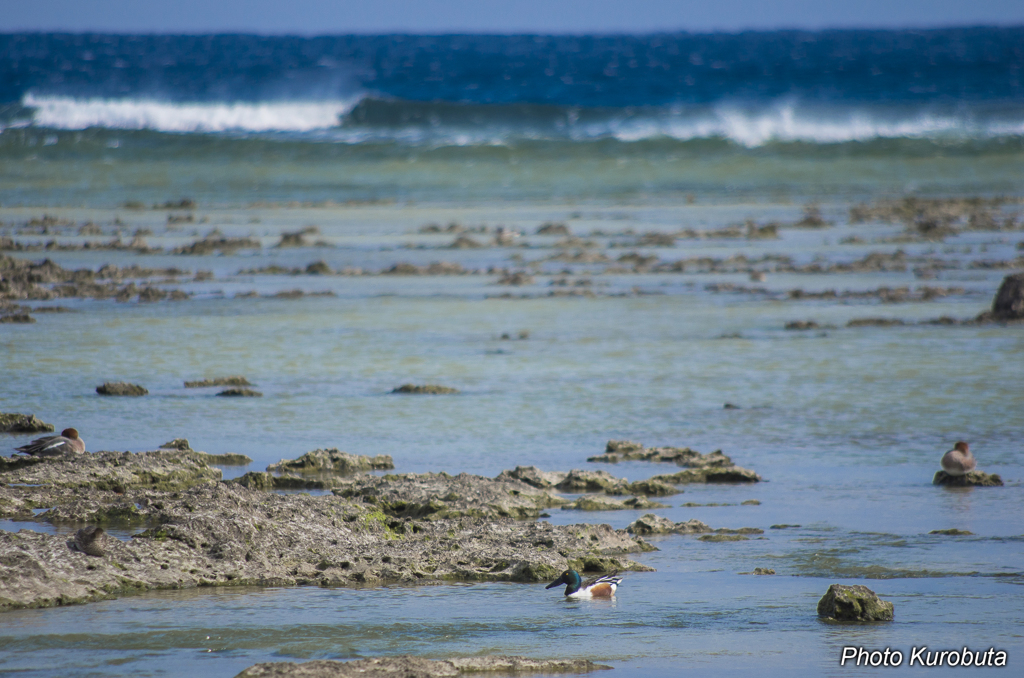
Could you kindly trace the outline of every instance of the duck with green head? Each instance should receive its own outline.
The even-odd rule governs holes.
[[[617,573],[601,576],[584,582],[578,572],[572,569],[568,569],[561,574],[559,578],[546,587],[547,590],[565,583],[566,588],[564,593],[566,597],[580,598],[587,597],[604,597],[609,598],[613,596],[622,579]]]

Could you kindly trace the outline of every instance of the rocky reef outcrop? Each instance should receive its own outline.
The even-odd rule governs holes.
[[[998,474],[992,474],[977,470],[971,471],[963,475],[952,475],[943,470],[938,470],[933,477],[933,484],[955,487],[980,486],[985,487],[990,487],[1003,486],[1004,482]]]
[[[142,386],[125,382],[106,382],[100,386],[96,387],[96,393],[107,396],[129,396],[133,397],[144,396],[148,394],[148,390]]]
[[[301,663],[287,662],[272,662],[257,664],[239,673],[236,678],[448,678],[465,674],[518,675],[542,674],[547,675],[566,673],[581,674],[613,667],[593,663],[586,659],[544,660],[514,656],[489,655],[487,656],[433,660],[410,656],[368,658],[347,662],[320,660]]]
[[[43,422],[34,415],[30,415],[15,413],[0,413],[0,432],[7,433],[27,433],[50,432],[56,431],[54,425]]]
[[[538,516],[541,507],[559,506],[564,500],[518,481],[502,481],[470,475],[420,474],[351,477],[333,494],[321,496],[269,492],[237,482],[219,482],[221,472],[192,450],[162,450],[138,454],[107,452],[52,458],[3,459],[0,468],[0,517],[73,525],[134,526],[148,528],[127,541],[104,536],[100,556],[86,554],[68,538],[26,530],[0,533],[0,610],[86,602],[137,590],[234,585],[353,585],[369,583],[437,581],[549,581],[569,567],[579,571],[650,570],[624,556],[654,549],[639,538],[606,525],[559,526],[516,519]]]
[[[817,612],[820,617],[838,621],[857,621],[861,622],[890,621],[894,620],[894,607],[891,602],[881,600],[872,590],[862,585],[852,585],[832,584],[817,604]]]

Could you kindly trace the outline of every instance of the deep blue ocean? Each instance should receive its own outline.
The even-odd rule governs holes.
[[[750,147],[781,141],[828,143],[899,138],[943,140],[958,143],[1024,136],[1024,28],[962,28],[921,31],[752,32],[735,34],[618,36],[401,36],[276,37],[241,35],[177,36],[18,34],[0,36],[0,124],[66,129],[105,128],[185,132],[303,133],[321,140],[355,143],[385,139],[416,143],[495,144],[550,137],[583,142],[607,139],[624,141],[722,139]]]

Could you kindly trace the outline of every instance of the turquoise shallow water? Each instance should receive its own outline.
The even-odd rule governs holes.
[[[264,276],[238,272],[274,263],[300,267],[317,260],[376,271],[399,262],[457,261],[472,270],[552,255],[551,243],[531,235],[541,221],[567,218],[575,233],[719,226],[746,218],[794,220],[802,208],[783,204],[682,205],[666,202],[658,206],[528,203],[450,209],[408,206],[317,209],[200,209],[208,221],[170,231],[163,211],[48,210],[78,223],[91,219],[112,233],[114,218],[155,230],[150,244],[179,244],[216,227],[229,236],[261,236],[266,249],[212,257],[73,252],[49,254],[65,268],[94,267],[110,262],[214,271],[214,280],[180,284],[196,294],[190,301],[147,304],[62,299],[75,313],[39,314],[33,325],[0,325],[0,411],[33,412],[47,422],[78,427],[91,450],[146,450],[179,436],[208,453],[248,453],[253,469],[321,447],[394,456],[397,472],[463,471],[491,476],[520,464],[551,470],[602,468],[635,481],[674,468],[643,463],[587,464],[610,438],[718,450],[767,479],[756,486],[688,486],[657,513],[677,521],[698,518],[716,528],[760,527],[765,534],[736,543],[710,543],[679,535],[653,540],[661,551],[636,557],[658,572],[629,574],[615,601],[570,603],[540,585],[480,584],[330,590],[313,588],[161,592],[76,607],[6,613],[0,619],[0,667],[27,675],[232,675],[254,662],[410,653],[433,657],[500,652],[546,657],[584,656],[616,666],[615,676],[671,676],[689,673],[835,675],[868,671],[837,667],[842,646],[1006,649],[1014,666],[1024,650],[1024,489],[1023,335],[1019,326],[844,327],[849,319],[880,315],[916,321],[946,315],[967,319],[986,309],[1006,270],[949,269],[936,280],[918,281],[910,271],[822,275],[769,273],[765,288],[863,290],[884,286],[960,286],[964,292],[926,303],[880,304],[877,300],[787,301],[756,294],[710,292],[710,282],[757,286],[741,274],[592,275],[593,290],[618,294],[639,287],[656,295],[560,299],[545,296],[566,263],[545,261],[534,286],[498,287],[496,275],[413,277]],[[780,241],[686,241],[650,251],[667,260],[696,255],[783,253],[800,260],[852,261],[872,251],[927,253],[954,262],[1015,257],[1021,232],[971,233],[941,243],[877,244],[899,229],[878,224],[847,226],[843,202],[823,206],[841,225],[813,232],[784,229]],[[864,583],[897,606],[893,624],[851,627],[822,624],[813,613],[818,599],[832,582]],[[446,244],[455,236],[419,235],[419,225],[447,221],[515,225],[536,248],[418,249]],[[951,490],[930,485],[940,455],[957,439],[969,440],[982,468],[1003,475],[1006,487]],[[184,389],[184,379],[244,373],[265,397],[236,400],[215,397],[216,389]],[[282,232],[315,223],[334,248],[270,249]],[[621,529],[643,512],[551,512],[552,523],[605,522]],[[406,382],[446,384],[462,391],[451,397],[402,397],[388,391]],[[95,385],[121,379],[145,385],[151,394],[137,399],[99,398]],[[253,289],[263,294],[296,288],[337,294],[293,300],[233,297]],[[41,210],[4,209],[8,234]],[[806,318],[832,327],[810,332],[785,331],[784,323]],[[2,436],[4,455],[30,437]],[[928,535],[946,527],[970,530],[973,536]],[[1,529],[50,529],[44,524],[0,523]],[[867,237],[868,245],[839,245],[852,232]],[[755,567],[772,567],[776,576],[745,575]],[[539,298],[492,298],[507,292]],[[227,478],[248,469],[227,467]]]

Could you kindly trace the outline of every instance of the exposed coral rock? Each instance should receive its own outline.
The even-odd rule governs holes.
[[[616,463],[620,461],[632,460],[675,463],[680,466],[695,468],[716,467],[727,467],[733,465],[731,459],[719,450],[706,454],[702,454],[689,448],[661,447],[645,448],[642,444],[630,441],[621,441],[611,440],[606,444],[606,454],[588,458],[588,462],[597,462]]]
[[[704,483],[737,483],[758,482],[763,479],[754,471],[736,466],[728,466],[726,467],[716,467],[689,469],[672,474],[655,476],[649,480],[675,484]]]
[[[610,498],[600,495],[585,495],[562,507],[565,510],[602,511],[611,510],[668,508],[663,504],[651,501],[645,497],[636,497],[624,501]]]
[[[547,675],[562,673],[588,673],[596,670],[613,668],[582,659],[562,660],[541,660],[523,657],[491,655],[487,656],[442,660],[432,660],[409,656],[387,658],[379,657],[346,662],[320,660],[302,663],[282,662],[271,662],[258,664],[239,673],[235,678],[448,678],[464,674],[526,675],[540,673]]]
[[[535,466],[518,466],[513,470],[504,470],[497,476],[496,480],[518,480],[537,488],[548,489],[552,488],[559,483],[563,481],[568,474],[564,472],[542,472]]]
[[[26,433],[49,432],[55,431],[54,425],[46,423],[40,420],[34,415],[29,415],[14,413],[0,413],[0,432],[11,433]]]
[[[160,450],[140,453],[105,451],[82,455],[54,457],[34,457],[26,459],[9,459],[0,457],[0,478],[5,483],[62,487],[88,487],[123,491],[127,488],[138,487],[167,490],[184,489],[200,483],[220,480],[221,471],[208,465],[207,459],[217,458],[213,455],[189,451]]]
[[[263,397],[262,393],[251,389],[243,388],[231,388],[217,393],[217,396],[228,397]]]
[[[229,376],[225,377],[219,377],[193,381],[184,381],[184,388],[196,388],[220,386],[247,387],[256,385],[250,382],[243,376]]]
[[[977,470],[971,471],[966,474],[958,476],[949,474],[942,470],[936,472],[933,478],[933,484],[938,485],[944,485],[954,487],[975,486],[992,487],[1005,485],[999,475],[987,473]]]
[[[616,478],[606,471],[595,471],[574,469],[568,473],[564,479],[557,484],[556,488],[562,491],[575,493],[590,492],[600,492],[613,495],[630,494],[629,483],[625,478]]]
[[[675,523],[668,519],[652,514],[646,514],[626,527],[627,532],[639,535],[663,534],[674,533],[684,534],[705,533],[713,532],[712,528],[699,520],[693,519],[685,522]]]
[[[394,468],[393,460],[390,455],[379,455],[372,457],[347,453],[334,448],[313,450],[294,460],[282,460],[267,467],[267,471],[273,473],[293,472],[303,474],[321,474],[326,473],[347,474],[375,470],[389,470]]]
[[[391,393],[402,394],[455,394],[459,392],[458,389],[439,385],[424,385],[404,384],[391,390]]]
[[[842,621],[892,621],[894,617],[894,605],[890,602],[881,600],[873,591],[862,585],[850,585],[832,584],[817,604],[817,612],[820,617]]]
[[[141,386],[124,382],[107,382],[95,389],[98,394],[110,396],[143,396],[148,394],[148,390]]]

